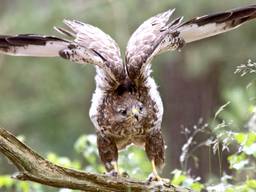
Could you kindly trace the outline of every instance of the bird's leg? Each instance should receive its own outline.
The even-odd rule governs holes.
[[[149,181],[158,180],[156,181],[164,180],[158,175],[158,171],[161,171],[164,165],[164,157],[165,149],[164,142],[160,129],[153,129],[146,135],[145,150],[148,157],[151,162],[152,166],[152,172],[149,177],[148,180]]]
[[[118,168],[117,159],[118,161],[118,150],[116,146],[116,144],[114,140],[111,136],[106,135],[104,132],[100,131],[98,131],[97,134],[97,144],[100,158],[104,165],[106,169],[108,175],[115,176],[120,175]]]
[[[117,175],[121,175],[120,174],[117,161],[113,161],[111,162],[114,168],[113,170],[116,174],[117,172]]]
[[[158,175],[156,166],[154,160],[151,160],[152,169],[152,173],[153,175],[151,177],[153,176],[155,179],[156,180],[161,180],[161,177]]]

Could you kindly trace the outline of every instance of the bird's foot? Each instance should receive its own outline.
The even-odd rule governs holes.
[[[116,161],[112,161],[110,164],[112,169],[107,171],[107,173],[103,173],[108,176],[116,177],[121,175],[119,170],[118,165]]]
[[[104,174],[108,176],[117,177],[119,174],[117,171],[113,170],[105,173]]]
[[[130,177],[128,173],[127,172],[123,172],[121,173],[117,171],[113,170],[111,171],[103,173],[108,176],[116,177],[121,176],[119,177],[129,178]]]
[[[150,183],[154,181],[158,182],[163,185],[167,183],[169,184],[170,182],[170,180],[166,178],[162,178],[158,175],[157,170],[155,165],[155,161],[153,160],[151,161],[152,167],[152,172],[148,177],[147,182]]]
[[[153,181],[159,182],[163,184],[168,183],[170,183],[170,180],[167,178],[163,178],[158,175],[154,174],[156,173],[151,173],[148,177],[147,179],[147,183],[155,182]]]
[[[110,171],[106,172],[108,173],[104,173],[109,176],[118,177],[118,176],[122,177],[129,178],[129,176],[127,172],[120,172],[119,167],[118,169],[118,165],[116,161],[113,161],[112,163],[113,169]]]

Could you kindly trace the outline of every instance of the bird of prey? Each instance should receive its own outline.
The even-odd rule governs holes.
[[[236,28],[246,22],[256,18],[256,5],[252,5],[209,15],[200,16],[184,22],[182,17],[171,19],[174,9],[156,15],[145,21],[132,35],[128,43],[125,55],[125,60],[123,63],[118,45],[111,37],[96,27],[74,20],[63,20],[68,29],[57,27],[54,28],[67,37],[66,39],[50,36],[44,36],[32,34],[23,34],[14,36],[8,35],[0,35],[0,52],[4,54],[16,56],[59,57],[81,64],[89,63],[95,65],[96,69],[96,89],[93,95],[91,107],[89,113],[90,118],[96,129],[98,150],[100,158],[104,165],[108,174],[114,176],[119,175],[117,162],[118,158],[118,151],[132,144],[143,147],[148,157],[152,164],[152,170],[151,179],[160,180],[158,173],[162,168],[164,164],[165,145],[161,131],[161,126],[163,111],[163,105],[155,82],[150,75],[151,71],[151,62],[154,57],[162,52],[173,51],[182,48],[185,44],[229,31]]]

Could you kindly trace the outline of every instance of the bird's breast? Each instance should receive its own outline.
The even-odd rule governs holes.
[[[151,126],[143,124],[137,123],[139,124],[133,123],[128,123],[130,124],[124,123],[115,123],[107,129],[107,132],[112,135],[112,136],[117,138],[124,137],[128,137],[132,138],[137,136],[141,136],[145,135],[147,131],[150,127]]]

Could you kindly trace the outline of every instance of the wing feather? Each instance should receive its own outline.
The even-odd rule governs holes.
[[[23,34],[23,35],[12,36],[8,36],[0,35],[0,53],[3,53],[8,55],[19,56],[26,56],[47,57],[55,57],[59,56],[59,51],[62,49],[66,48],[69,43],[68,41],[55,37],[48,36],[44,36],[27,34]]]
[[[238,27],[242,24],[255,18],[256,18],[256,5],[252,5],[245,7],[231,10],[219,13],[197,17],[184,23],[178,28],[178,32],[180,32],[180,36],[184,39],[186,43],[192,42],[198,40],[216,35],[222,33],[232,30]]]
[[[180,48],[184,44],[209,37],[232,30],[238,27],[242,24],[256,18],[256,5],[249,6],[219,13],[197,17],[181,24],[182,17],[177,18],[168,24],[168,21],[175,10],[170,10],[152,17],[144,22],[132,35],[128,43],[126,51],[126,66],[130,79],[137,79],[148,75],[149,64],[153,57],[160,53]]]
[[[157,48],[168,32],[169,28],[168,23],[169,19],[173,13],[174,9],[159,14],[146,20],[132,35],[128,42],[126,50],[126,65],[129,77],[132,79],[135,79],[142,74],[139,73],[141,72],[143,73],[144,66],[153,58],[153,56],[158,53]],[[173,25],[177,25],[177,23],[173,21]]]
[[[68,20],[64,20],[64,23],[75,33],[76,37],[74,41],[75,42],[80,45],[92,50],[105,61],[108,61],[107,65],[111,65],[111,67],[123,67],[122,62],[120,50],[118,46],[114,40],[108,35],[106,34],[98,28],[95,27],[91,25],[87,24],[74,20],[72,21]]]
[[[50,36],[45,36],[30,34],[23,34],[14,36],[4,35],[0,35],[0,53],[16,56],[50,57],[61,57],[72,61],[78,63],[83,64],[90,63],[98,66],[106,72],[107,77],[110,77],[111,81],[117,82],[124,78],[125,74],[124,68],[122,63],[120,51],[118,46],[114,40],[108,35],[99,29],[93,26],[77,21],[64,20],[64,23],[72,30],[68,30],[58,27],[54,29],[70,38],[74,38],[74,40],[67,40],[56,37]],[[103,75],[103,79],[106,77]]]
[[[64,20],[64,23],[74,32],[75,36],[74,43],[75,43],[84,48],[88,49],[98,57],[97,60],[97,65],[104,69],[111,77],[117,81],[122,81],[125,77],[125,72],[124,67],[122,62],[120,50],[116,42],[108,35],[98,28],[88,24],[83,23],[79,21],[73,20],[72,21],[68,20]]]

